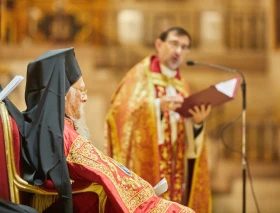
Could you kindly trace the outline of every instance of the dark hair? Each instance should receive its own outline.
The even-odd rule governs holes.
[[[161,41],[166,41],[167,38],[169,33],[173,31],[175,31],[177,35],[184,36],[184,35],[188,37],[190,40],[190,45],[191,47],[192,40],[190,34],[184,29],[180,27],[172,27],[168,29],[160,34],[159,39],[163,40]]]

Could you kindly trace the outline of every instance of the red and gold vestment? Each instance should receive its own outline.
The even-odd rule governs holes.
[[[64,149],[70,176],[74,180],[79,180],[90,181],[99,184],[104,192],[99,192],[99,212],[130,213],[150,212],[153,213],[173,212],[188,213],[194,213],[194,211],[187,207],[181,205],[177,203],[165,200],[156,196],[152,186],[147,182],[118,162],[100,152],[92,143],[83,139],[68,122],[65,122],[64,135]],[[82,200],[80,201],[81,205],[88,205]],[[77,203],[74,199],[74,204]]]
[[[161,127],[163,130],[164,143],[159,143],[158,124],[157,110],[155,104],[155,99],[159,98],[166,94],[166,88],[170,85],[176,89],[176,93],[184,97],[189,96],[189,90],[187,85],[178,72],[174,78],[167,78],[161,71],[158,58],[154,56],[146,58],[135,66],[129,71],[121,82],[115,94],[113,95],[110,108],[106,118],[107,154],[133,171],[154,186],[163,178],[167,179],[169,189],[163,196],[164,198],[187,205],[192,208],[197,212],[206,213],[211,211],[211,201],[210,184],[207,163],[205,143],[203,141],[203,132],[194,139],[193,127],[191,119],[186,119],[180,116],[176,124],[176,140],[172,141],[170,118],[170,112],[165,112],[161,114]],[[196,158],[192,174],[188,174],[188,158]],[[187,176],[191,177],[190,182]],[[191,183],[190,187],[187,183]]]

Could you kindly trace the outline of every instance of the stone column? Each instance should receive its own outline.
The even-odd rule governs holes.
[[[121,44],[137,44],[142,43],[143,33],[143,15],[140,11],[134,10],[126,9],[121,11],[120,11],[118,15],[118,38]]]
[[[0,1],[0,27],[1,27],[0,30],[0,42],[3,43],[5,42],[6,34],[6,0],[4,0]]]
[[[277,22],[277,15],[280,11],[280,8],[277,7],[276,1],[270,0],[271,1],[266,1],[267,12],[268,16],[268,32],[267,36],[268,48],[268,79],[271,87],[271,91],[268,95],[272,101],[271,105],[272,105],[275,111],[275,114],[276,118],[280,119],[280,109],[279,111],[280,100],[279,96],[280,86],[279,82],[280,76],[280,60],[279,62],[280,56],[280,48],[278,45],[280,44],[280,40],[277,39],[277,27],[279,27],[280,22]]]
[[[201,13],[200,22],[200,43],[199,48],[204,51],[215,52],[217,52],[224,51],[225,47],[224,46],[224,35],[223,18],[222,14],[218,11],[212,10],[208,10],[210,11],[204,11]]]

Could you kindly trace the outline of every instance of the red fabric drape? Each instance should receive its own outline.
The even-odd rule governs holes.
[[[8,179],[7,168],[7,164],[5,151],[4,136],[2,120],[0,118],[0,169],[1,173],[0,178],[0,198],[7,200],[10,200],[9,189]]]

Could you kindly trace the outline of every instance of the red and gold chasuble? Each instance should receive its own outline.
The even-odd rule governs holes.
[[[168,212],[195,213],[191,209],[176,203],[160,198],[156,196],[152,186],[147,182],[134,173],[129,170],[121,164],[100,152],[91,142],[85,140],[76,132],[72,126],[65,122],[64,139],[65,154],[69,171],[70,177],[75,180],[80,179],[78,180],[90,181],[101,185],[103,187],[106,197],[98,201],[104,203],[99,212],[130,213],[141,213],[145,212],[157,213]]]
[[[160,159],[159,163],[160,165],[160,178],[166,178],[168,183],[169,189],[163,196],[166,199],[181,203],[183,202],[182,200],[184,191],[182,187],[184,183],[184,170],[185,166],[184,161],[185,146],[184,123],[184,118],[180,116],[177,125],[177,134],[176,141],[172,144],[170,120],[168,111],[163,113],[162,120],[162,125],[164,129],[164,142],[159,145],[159,149]],[[174,78],[170,79],[165,76],[161,73],[159,62],[158,58],[152,58],[150,67],[151,73],[152,82],[155,88],[156,94],[156,98],[160,98],[165,95],[167,95],[166,91],[166,87],[170,85],[176,89],[176,93],[184,97],[188,96],[188,92],[186,89],[186,85],[183,85],[183,82],[180,77],[179,71]]]
[[[184,200],[186,192],[183,187],[187,181],[187,172],[186,165],[187,161],[186,150],[187,149],[184,118],[180,117],[177,123],[177,140],[172,144],[170,131],[169,112],[163,113],[162,120],[164,128],[164,143],[158,145],[157,122],[155,103],[155,98],[159,98],[166,94],[166,86],[171,85],[176,89],[177,93],[184,97],[188,96],[187,84],[183,81],[178,72],[174,79],[169,79],[161,73],[157,57],[152,56],[146,58],[131,69],[119,85],[118,89],[112,98],[110,108],[106,118],[107,124],[107,154],[116,160],[120,162],[147,181],[152,185],[156,185],[161,179],[165,177],[168,183],[168,190],[162,197],[181,203],[188,203],[189,207],[195,206],[195,212],[204,213],[211,212],[210,184],[207,166],[206,151],[204,147],[200,156],[195,162],[195,168],[192,177],[192,184],[190,188],[190,196],[188,200]]]

